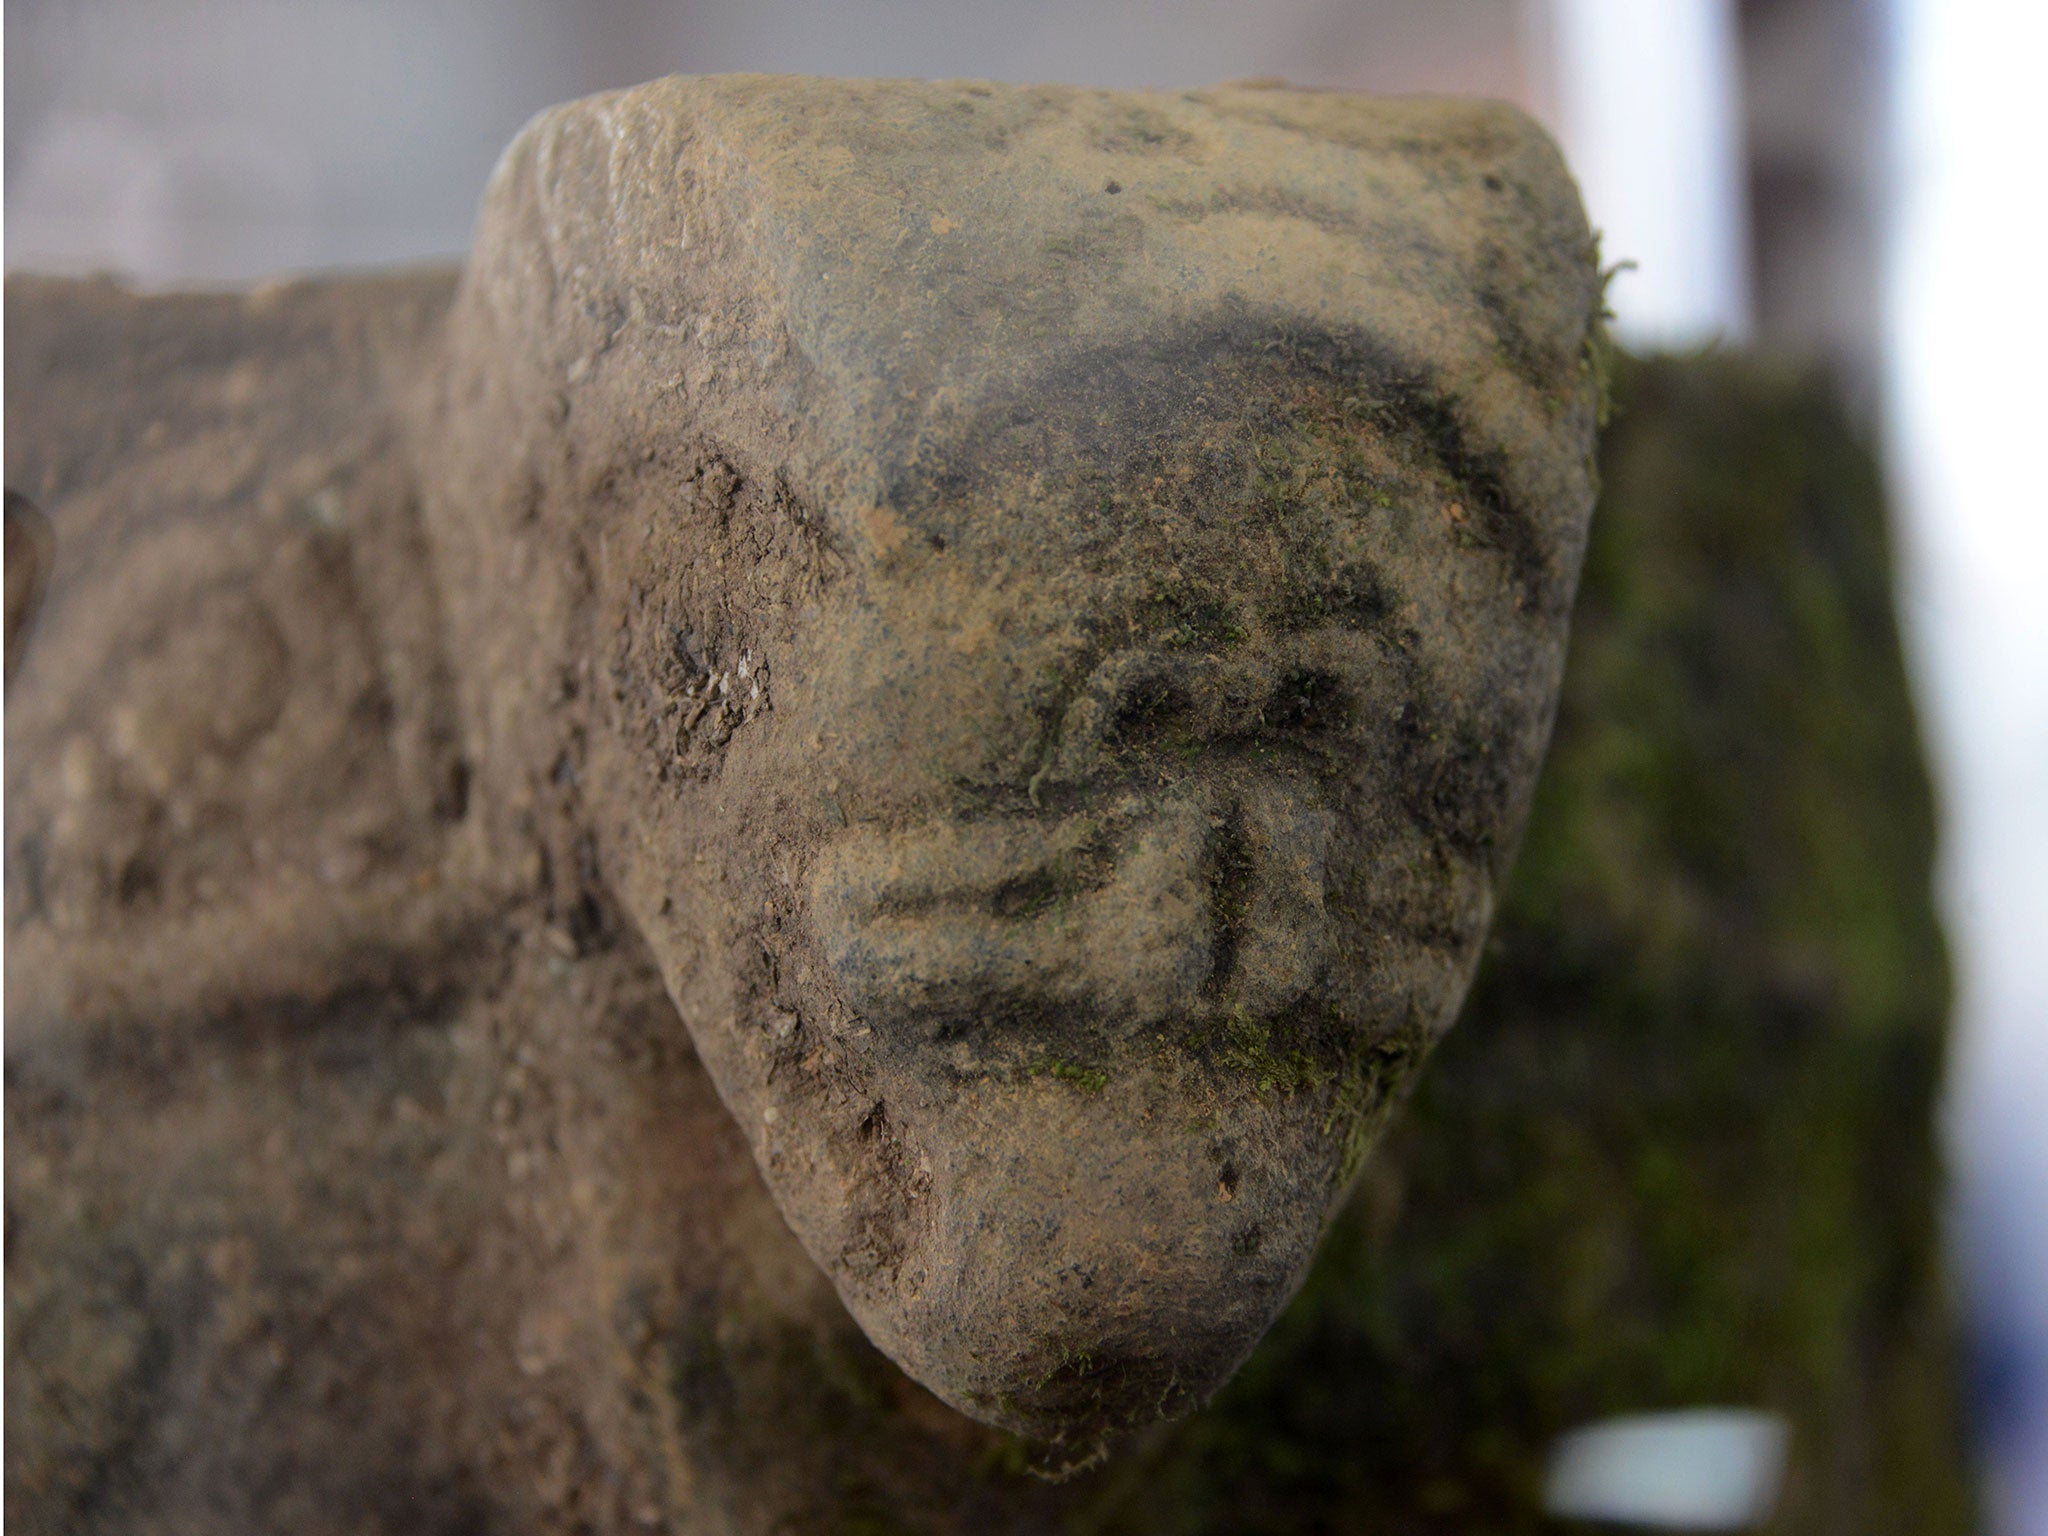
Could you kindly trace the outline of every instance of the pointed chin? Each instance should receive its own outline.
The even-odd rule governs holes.
[[[1303,1083],[1245,1089],[1228,1076],[1134,1054],[1097,1072],[1055,1071],[947,1091],[942,1083],[899,1083],[886,1133],[919,1150],[892,1284],[841,1286],[865,1331],[923,1384],[965,1413],[1086,1457],[1105,1442],[1201,1403],[1235,1370],[1301,1283],[1342,1179],[1355,1125],[1335,1109],[1334,1085]]]

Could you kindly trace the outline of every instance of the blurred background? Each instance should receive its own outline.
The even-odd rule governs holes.
[[[1956,1279],[1966,1294],[1988,1515],[1999,1533],[2048,1534],[2048,966],[2038,957],[2048,913],[2048,503],[2020,453],[2041,415],[2048,321],[2031,294],[2040,274],[2038,69],[2048,38],[2041,8],[1985,0],[1203,0],[1169,7],[1130,0],[882,0],[856,7],[825,0],[360,0],[8,0],[5,13],[5,254],[9,269],[114,270],[148,285],[236,283],[271,273],[456,257],[493,159],[523,121],[545,104],[666,73],[747,70],[1175,86],[1261,76],[1358,91],[1475,93],[1518,101],[1554,129],[1580,179],[1608,261],[1627,263],[1610,290],[1621,340],[1636,350],[1740,347],[1820,366],[1881,448],[1892,477],[1900,603],[1942,809],[1941,901],[1958,977],[1946,1110]]]

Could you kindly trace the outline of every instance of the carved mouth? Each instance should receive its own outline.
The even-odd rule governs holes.
[[[1169,1020],[1276,1013],[1309,994],[1322,979],[1328,945],[1323,883],[1335,818],[1316,794],[1285,785],[1245,785],[1228,792],[1203,781],[1157,799],[1125,794],[1101,810],[1059,818],[936,823],[897,832],[858,830],[838,840],[821,858],[812,881],[812,910],[826,955],[851,1007],[895,1045],[914,1048],[969,1037],[1000,1053],[1003,1025],[1022,1019],[1055,1019],[1110,1041]]]
[[[1207,653],[1141,647],[1114,652],[1092,667],[1070,695],[1019,813],[937,821],[900,829],[856,828],[827,847],[812,873],[812,916],[847,1003],[891,1043],[911,1047],[975,1036],[999,1050],[1003,1024],[1028,1019],[1115,1040],[1168,1020],[1277,1015],[1323,982],[1330,946],[1324,884],[1338,822],[1325,797],[1331,771],[1351,768],[1353,716],[1376,703],[1390,680],[1371,637],[1328,627]]]

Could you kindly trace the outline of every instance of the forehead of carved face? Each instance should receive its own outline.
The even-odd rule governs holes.
[[[1089,357],[990,408],[930,420],[883,497],[844,519],[838,572],[785,642],[748,662],[772,669],[772,709],[738,730],[675,858],[717,868],[696,955],[721,981],[682,986],[693,1029],[792,1223],[877,1342],[958,1407],[1049,1439],[1088,1437],[1195,1401],[1236,1365],[1290,1293],[1389,1099],[1458,1002],[1537,749],[1552,658],[1536,637],[1559,599],[1526,519],[1455,406],[1354,338],[1223,327],[1140,354]]]

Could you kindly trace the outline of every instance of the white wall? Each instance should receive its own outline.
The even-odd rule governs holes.
[[[1891,300],[1891,432],[1905,526],[1902,579],[1946,808],[1941,887],[1961,985],[1948,1126],[1963,1190],[1959,1231],[1980,1327],[2007,1387],[1995,1443],[1999,1531],[2048,1536],[2048,490],[2032,459],[2048,414],[2048,309],[2041,300],[2048,226],[2043,204],[2042,60],[2048,59],[2048,12],[1996,0],[1912,0],[1902,8],[1901,147]]]
[[[8,265],[63,270],[114,268],[151,283],[243,280],[280,270],[385,263],[461,252],[482,185],[499,150],[529,115],[557,101],[674,72],[771,71],[850,75],[970,76],[1131,86],[1175,86],[1265,75],[1338,88],[1529,96],[1518,0],[1193,0],[1177,5],[1131,0],[882,0],[860,5],[814,0],[684,3],[630,0],[8,0],[6,201]]]
[[[1609,293],[1619,339],[1637,349],[1682,348],[1748,336],[1749,304],[1737,47],[1730,0],[1550,0],[1536,11],[1552,72],[1547,105],[1602,240],[1603,261],[1635,264],[1619,274]]]

